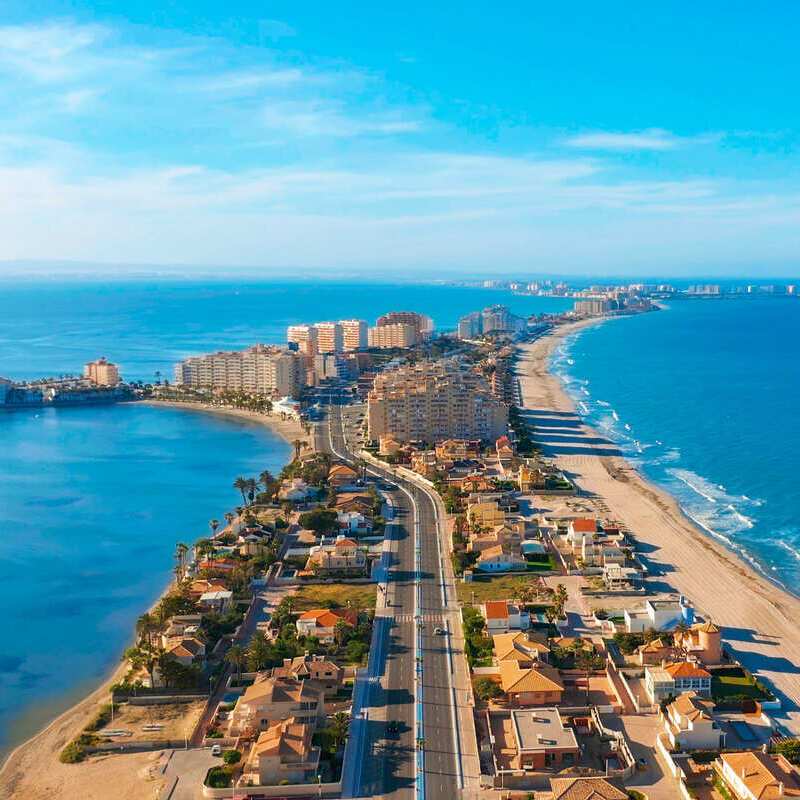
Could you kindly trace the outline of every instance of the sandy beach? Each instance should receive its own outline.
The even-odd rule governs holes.
[[[282,419],[279,414],[268,415],[242,409],[219,407],[199,402],[191,402],[156,400],[147,400],[146,404],[154,406],[160,406],[199,412],[250,421],[269,428],[291,444],[297,439],[308,444],[302,449],[308,449],[312,444],[312,436],[304,430],[300,422],[292,418]]]
[[[127,665],[121,664],[95,691],[60,715],[43,729],[11,752],[0,770],[0,797],[16,800],[35,796],[44,800],[68,797],[80,797],[86,800],[105,800],[112,797],[122,800],[142,800],[153,797],[164,781],[160,773],[159,764],[162,751],[120,755],[95,756],[80,764],[62,764],[57,758],[65,745],[79,734],[96,713],[100,705],[109,702],[111,685],[124,677]],[[245,410],[213,407],[200,403],[161,401],[148,401],[149,405],[164,406],[240,419],[263,425],[274,431],[290,444],[297,440],[305,442],[303,451],[313,447],[313,437],[304,431],[299,421],[274,415],[269,416]]]
[[[698,613],[722,626],[726,647],[748,668],[766,681],[781,700],[784,708],[773,715],[795,735],[800,734],[800,633],[796,624],[800,616],[800,600],[769,582],[725,547],[697,528],[682,512],[674,498],[643,479],[622,456],[614,444],[583,423],[557,377],[547,372],[548,358],[560,339],[592,322],[566,325],[535,342],[521,347],[517,369],[527,419],[536,426],[535,436],[546,455],[575,480],[587,508],[599,518],[614,519],[626,525],[637,539],[652,575],[649,582],[652,591],[679,592],[693,602]]]

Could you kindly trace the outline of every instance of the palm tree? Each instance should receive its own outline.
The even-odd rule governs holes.
[[[219,526],[219,522],[217,519],[213,519],[209,521],[209,525],[211,529],[212,533],[212,536],[215,535],[217,530]]]
[[[148,611],[139,617],[136,623],[136,631],[139,635],[142,643],[147,642],[148,649],[152,650],[152,634],[159,628],[155,619]]]
[[[177,562],[177,568],[178,572],[176,572],[178,584],[183,578],[186,565],[186,557],[189,551],[188,545],[183,542],[179,542],[176,546],[175,558]]]
[[[237,671],[237,677],[240,681],[242,668],[247,662],[247,652],[238,644],[233,644],[225,655],[225,661],[235,666]]]
[[[254,499],[258,484],[256,480],[252,478],[248,478],[246,481],[247,492],[250,503],[252,503]]]
[[[297,439],[292,442],[295,449],[295,459],[299,458],[300,451],[303,447],[308,445],[307,441]]]
[[[350,724],[350,717],[347,713],[339,711],[335,713],[332,718],[329,730],[334,743],[337,749],[343,744],[347,738]]]
[[[258,479],[260,483],[264,488],[265,492],[269,492],[271,487],[274,483],[274,478],[269,470],[263,470],[260,474]]]
[[[240,476],[241,477],[237,477],[233,483],[233,488],[238,489],[241,493],[244,505],[247,505],[247,499],[246,494],[247,486],[247,482],[245,478]]]
[[[225,513],[224,518],[228,527],[231,525],[234,518],[234,514],[229,511]]]
[[[198,557],[206,556],[214,553],[215,548],[213,542],[208,537],[204,537],[197,540],[194,545],[195,551]]]

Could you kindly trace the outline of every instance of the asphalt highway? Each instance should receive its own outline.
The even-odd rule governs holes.
[[[378,659],[377,679],[369,687],[369,719],[365,727],[364,757],[359,769],[360,783],[357,796],[384,796],[405,800],[416,796],[414,722],[414,593],[414,523],[418,514],[421,545],[421,608],[422,624],[424,774],[425,796],[431,800],[452,799],[460,794],[452,687],[452,666],[447,646],[448,634],[436,634],[435,628],[447,629],[441,558],[447,555],[440,552],[434,504],[427,494],[402,478],[381,469],[369,467],[369,471],[396,486],[389,494],[395,511],[394,524],[387,527],[395,548],[389,569],[388,608],[376,618],[376,625],[384,626],[376,640],[383,652],[369,656]],[[335,405],[330,408],[329,423],[323,425],[322,445],[335,455],[357,461],[345,440],[339,408]],[[390,729],[392,721],[397,724],[396,732]]]

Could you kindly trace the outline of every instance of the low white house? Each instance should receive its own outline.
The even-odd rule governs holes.
[[[210,591],[201,595],[198,602],[201,608],[207,611],[213,611],[221,615],[225,614],[233,604],[233,593],[230,591]]]
[[[499,572],[515,570],[526,570],[527,563],[524,557],[512,551],[507,546],[497,545],[482,552],[475,565],[477,569],[487,572]]]
[[[481,606],[481,613],[486,621],[485,634],[489,636],[506,633],[513,631],[525,630],[530,627],[530,616],[528,612],[521,609],[516,605],[504,600],[498,601],[488,601]]]
[[[688,750],[717,750],[725,746],[725,734],[714,721],[712,712],[714,704],[711,700],[700,696],[692,691],[682,692],[672,703],[667,706],[664,721],[665,730],[672,748]]]
[[[651,599],[647,600],[643,609],[633,611],[626,609],[624,615],[626,630],[630,633],[639,633],[651,628],[661,631],[672,630],[680,622],[691,625],[694,619],[694,608],[681,597],[677,599]]]
[[[288,481],[284,481],[279,491],[279,496],[282,500],[286,500],[292,502],[303,502],[310,496],[316,494],[316,490],[310,488],[302,478],[295,478]]]

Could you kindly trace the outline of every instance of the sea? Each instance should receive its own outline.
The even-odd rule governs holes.
[[[610,319],[562,340],[551,357],[551,370],[559,376],[581,417],[618,446],[643,475],[675,497],[686,515],[708,534],[723,543],[762,574],[793,593],[800,594],[800,488],[800,425],[797,412],[800,380],[800,298],[758,295],[673,300],[662,310],[637,316]]]
[[[290,447],[278,436],[259,424],[190,410],[126,405],[0,411],[0,619],[4,628],[0,637],[0,757],[97,686],[119,662],[124,648],[132,642],[135,619],[149,608],[170,581],[176,542],[192,543],[209,532],[209,519],[220,518],[240,501],[231,483],[238,475],[254,476],[267,468],[275,474],[288,459]],[[384,312],[409,309],[429,314],[440,329],[455,328],[459,316],[500,301],[519,314],[561,311],[571,305],[563,299],[516,296],[504,291],[436,285],[244,280],[196,281],[153,278],[122,281],[63,280],[0,282],[0,376],[15,380],[79,373],[84,363],[103,355],[119,364],[125,380],[171,379],[175,362],[191,354],[285,341],[286,325],[359,316],[372,322]]]

